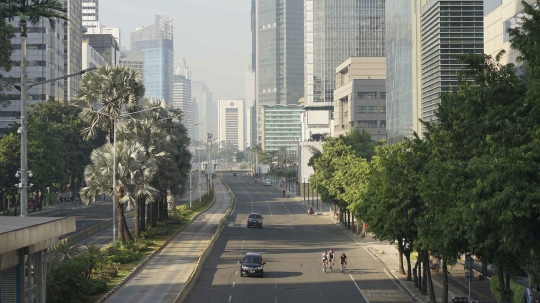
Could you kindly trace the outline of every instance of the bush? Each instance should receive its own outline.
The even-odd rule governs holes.
[[[145,238],[153,238],[157,236],[162,236],[166,234],[167,234],[167,229],[162,227],[157,227],[155,228],[148,228],[145,232],[141,232],[141,236]]]
[[[122,250],[118,249],[113,255],[109,256],[110,261],[115,262],[121,264],[125,264],[136,260],[140,257],[140,253],[138,252],[134,252],[127,250]]]
[[[99,262],[94,273],[94,277],[103,279],[107,281],[109,281],[112,277],[116,277],[118,274],[118,263],[113,262],[110,258],[105,258]]]
[[[102,293],[106,291],[107,283],[106,279],[98,278],[96,279],[90,279],[89,281],[91,286],[89,295],[93,295],[98,293]]]
[[[81,302],[88,296],[91,290],[92,286],[88,279],[84,276],[87,270],[87,263],[84,258],[76,257],[71,259],[66,259],[60,262],[49,262],[47,278],[47,302]]]
[[[526,303],[525,295],[526,291],[526,287],[517,283],[513,279],[510,283],[510,292],[509,296],[513,303]],[[490,282],[490,288],[492,293],[499,303],[501,299],[499,284],[498,276],[492,276]]]

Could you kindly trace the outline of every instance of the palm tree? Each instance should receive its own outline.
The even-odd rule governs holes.
[[[83,108],[80,114],[82,120],[89,123],[90,126],[82,130],[81,132],[86,140],[95,138],[99,129],[106,131],[109,135],[109,143],[112,145],[114,141],[114,129],[119,117],[123,111],[132,111],[136,110],[139,103],[145,92],[144,86],[139,79],[137,72],[128,67],[120,66],[115,67],[103,66],[93,73],[86,73],[83,77],[80,83],[80,89],[78,94],[73,102],[76,105]],[[120,239],[125,239],[124,230],[129,233],[129,229],[122,227],[127,227],[124,215],[124,209],[120,200],[116,200],[116,206],[119,226],[118,231]],[[93,202],[90,198],[87,202],[91,203]],[[112,161],[109,166],[112,167]],[[127,238],[131,238],[130,234]]]
[[[117,184],[111,188],[112,180],[112,170],[114,158],[114,152],[113,145],[108,143],[92,152],[91,157],[91,164],[85,168],[85,178],[87,186],[81,189],[80,193],[82,201],[88,204],[92,204],[102,194],[114,194],[118,202],[117,204],[123,209],[123,204],[127,204],[127,209],[132,209],[137,199],[144,196],[150,199],[154,199],[154,194],[157,190],[147,184],[153,178],[156,173],[157,169],[156,161],[152,159],[147,160],[144,153],[144,149],[139,143],[132,140],[124,140],[116,143],[116,162],[117,166],[116,173]],[[124,241],[132,241],[133,239],[125,221],[125,217],[123,211],[119,214],[118,221],[118,238]]]

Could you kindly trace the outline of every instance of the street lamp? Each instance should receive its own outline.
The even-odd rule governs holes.
[[[113,247],[116,248],[116,221],[115,223],[116,217],[116,155],[116,139],[117,135],[116,134],[117,124],[118,120],[124,117],[130,116],[137,113],[140,113],[154,110],[162,107],[157,106],[143,110],[137,111],[115,116],[103,113],[104,112],[96,111],[88,108],[84,108],[73,104],[72,105],[76,107],[81,108],[87,111],[106,116],[114,120],[113,129],[113,160],[112,185],[113,191],[112,195],[113,217]]]
[[[191,167],[190,174],[190,182],[189,180],[190,188],[189,186],[190,194],[190,201],[189,206],[191,209],[192,205],[192,171],[193,167]],[[193,125],[194,127],[199,125],[203,123],[197,123]],[[199,163],[200,161],[200,153],[199,155]],[[199,189],[199,193],[200,195],[200,191]],[[200,180],[199,181],[200,183]],[[200,186],[199,187],[200,189]]]
[[[49,80],[33,83],[29,85],[26,82],[27,75],[26,74],[26,66],[21,66],[23,70],[21,78],[21,85],[14,85],[13,87],[21,92],[21,103],[20,107],[21,117],[20,115],[21,123],[20,129],[21,141],[21,148],[20,187],[20,191],[21,211],[20,216],[24,218],[27,214],[28,190],[28,177],[32,177],[27,174],[28,170],[27,155],[27,142],[28,138],[27,135],[27,90],[35,86],[70,78],[70,77],[79,76],[89,71],[95,70],[96,68],[85,69],[73,74],[66,75],[62,77],[54,78]],[[24,52],[23,62],[26,62],[26,52]]]

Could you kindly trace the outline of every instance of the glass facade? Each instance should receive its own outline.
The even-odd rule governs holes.
[[[66,0],[64,4],[66,7],[69,21],[63,21],[64,25],[64,67],[66,74],[73,74],[82,70],[82,5],[81,0]],[[79,83],[83,76],[75,76],[64,80],[64,85],[66,89],[64,91],[64,100],[69,101],[72,97],[78,93]]]
[[[304,87],[303,78],[304,55],[303,46],[304,30],[302,1],[292,0],[257,0],[256,13],[256,37],[257,51],[254,57],[257,62],[256,68],[257,72],[257,100],[259,105],[296,104],[303,94]]]
[[[391,144],[402,141],[404,137],[412,136],[413,126],[413,55],[412,28],[413,24],[412,13],[412,0],[387,0],[386,5],[386,11],[387,47],[386,58],[387,70],[386,77],[387,131],[388,143]]]
[[[162,99],[168,102],[172,102],[172,90],[174,61],[173,38],[173,19],[168,17],[160,16],[156,16],[156,23],[146,27],[141,28],[131,34],[131,49],[135,51],[142,51],[144,54],[144,83],[146,90],[146,96],[158,99]]]
[[[483,54],[484,50],[483,1],[470,1],[432,1],[422,8],[421,23],[421,64],[422,92],[421,117],[424,122],[436,121],[436,112],[439,106],[441,92],[450,91],[458,86],[457,74],[465,66],[457,60],[456,55],[470,53]]]
[[[305,89],[306,107],[333,107],[333,96],[335,88],[335,69],[344,61],[350,57],[385,57],[385,0],[306,0],[304,5],[305,35],[304,39],[305,43]]]
[[[263,106],[261,116],[262,114],[262,146],[264,151],[277,151],[281,148],[285,147],[289,156],[296,157],[298,150],[298,143],[301,138],[301,116],[304,111],[303,107],[296,105],[290,105],[286,106],[280,105],[275,105],[273,106]]]

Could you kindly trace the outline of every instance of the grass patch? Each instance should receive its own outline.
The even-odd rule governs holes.
[[[120,264],[118,267],[118,275],[111,278],[107,285],[105,292],[100,293],[87,297],[89,302],[94,302],[119,283],[143,260],[159,248],[177,231],[191,221],[192,218],[207,208],[213,200],[214,196],[213,191],[202,196],[202,204],[198,199],[193,202],[191,209],[185,205],[180,206],[175,210],[170,213],[171,220],[167,222],[158,222],[158,226],[157,228],[164,232],[160,235],[157,235],[147,238],[153,242],[151,245],[148,245],[148,249],[140,252],[140,256],[138,259],[125,264]]]

